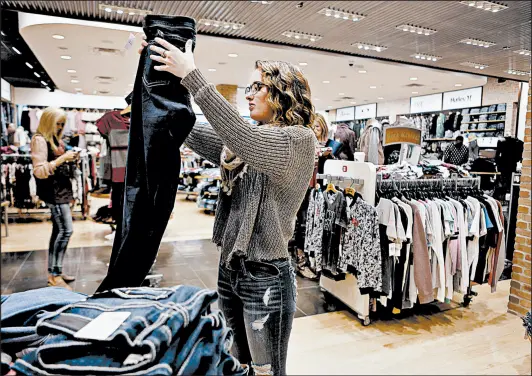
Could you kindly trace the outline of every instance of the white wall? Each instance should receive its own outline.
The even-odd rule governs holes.
[[[28,88],[15,88],[14,103],[22,105],[37,106],[69,107],[82,108],[108,109],[125,108],[127,104],[124,97],[88,95],[67,93],[59,90],[50,93],[47,89]]]
[[[528,100],[529,86],[529,82],[523,82],[521,89],[521,96],[519,104],[519,116],[517,126],[517,138],[524,141],[525,135],[525,128],[527,108]]]
[[[1,79],[1,97],[6,100],[9,101],[11,101],[11,86],[8,82],[3,79]]]
[[[394,123],[396,120],[396,116],[402,114],[406,114],[410,112],[410,98],[401,99],[392,101],[381,102],[377,103],[377,117],[385,116],[389,116],[390,123]]]

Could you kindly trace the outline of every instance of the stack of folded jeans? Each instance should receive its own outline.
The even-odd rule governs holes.
[[[64,288],[52,287],[48,287],[7,295],[2,295],[1,300],[1,338],[2,352],[8,354],[14,359],[17,354],[42,343],[45,337],[37,333],[36,326],[39,319],[56,310],[69,304],[84,300],[88,297],[83,294],[73,292]]]
[[[144,375],[203,374],[245,375],[247,371],[240,364],[229,352],[233,341],[233,335],[220,311],[210,309],[210,304],[218,298],[216,292],[189,286],[178,286],[170,288],[122,288],[98,293],[85,300],[68,305],[41,318],[37,324],[37,334],[47,337],[40,346],[16,361],[13,369],[22,375]],[[108,334],[101,334],[113,326],[109,321],[104,323],[100,316],[109,313],[122,313],[123,317]],[[92,327],[91,333],[82,335],[81,329],[90,323]]]

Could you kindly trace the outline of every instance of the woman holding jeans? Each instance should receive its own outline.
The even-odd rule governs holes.
[[[290,63],[275,61],[257,61],[250,83],[245,92],[249,105],[250,115],[259,125],[251,125],[239,115],[238,111],[226,101],[195,67],[191,41],[187,42],[184,52],[162,39],[157,38],[149,43],[143,42],[143,47],[150,46],[150,58],[157,63],[152,69],[168,72],[182,79],[181,84],[189,91],[209,122],[210,126],[195,125],[185,143],[194,151],[221,167],[222,187],[214,226],[213,239],[221,251],[218,282],[219,304],[235,336],[232,353],[241,363],[249,366],[255,375],[286,375],[286,356],[296,305],[297,286],[288,251],[288,243],[293,234],[296,214],[302,202],[313,171],[316,138],[312,129],[314,114],[308,82],[299,69]]]
[[[31,154],[37,186],[37,195],[51,209],[53,228],[49,245],[48,268],[48,285],[72,289],[65,283],[75,281],[74,277],[63,274],[62,264],[69,240],[73,232],[72,216],[70,207],[70,203],[73,199],[72,187],[67,163],[78,159],[78,154],[72,151],[65,151],[65,145],[61,139],[66,120],[66,113],[60,109],[48,107],[44,110],[36,133],[32,138],[31,147]]]

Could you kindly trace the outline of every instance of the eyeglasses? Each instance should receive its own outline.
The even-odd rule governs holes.
[[[260,91],[262,87],[267,86],[267,85],[261,82],[257,81],[256,81],[249,86],[245,88],[245,95],[248,96],[250,95],[253,96],[259,91]]]
[[[59,126],[63,126],[66,124],[63,122],[62,122],[55,123]]]

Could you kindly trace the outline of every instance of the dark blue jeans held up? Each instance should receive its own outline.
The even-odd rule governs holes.
[[[234,340],[232,354],[242,363],[250,366],[255,375],[285,375],[288,344],[292,326],[296,305],[297,288],[294,269],[288,260],[265,262],[246,261],[241,258],[235,258],[228,268],[223,262],[219,268],[218,290],[219,296],[219,305],[226,318],[228,326],[234,330]]]
[[[150,59],[149,55],[155,53],[146,47],[141,55],[135,83],[131,107],[131,120],[125,182],[123,219],[116,232],[108,273],[97,291],[103,291],[115,288],[140,286],[153,264],[155,259],[172,210],[174,206],[180,169],[180,147],[194,126],[195,118],[188,91],[180,84],[181,80],[170,73],[153,70],[154,66],[160,64]],[[163,16],[148,15],[145,19],[144,32],[150,45],[154,45],[154,37],[161,37],[184,51],[186,40],[193,39],[195,48],[195,20],[187,17]]]

